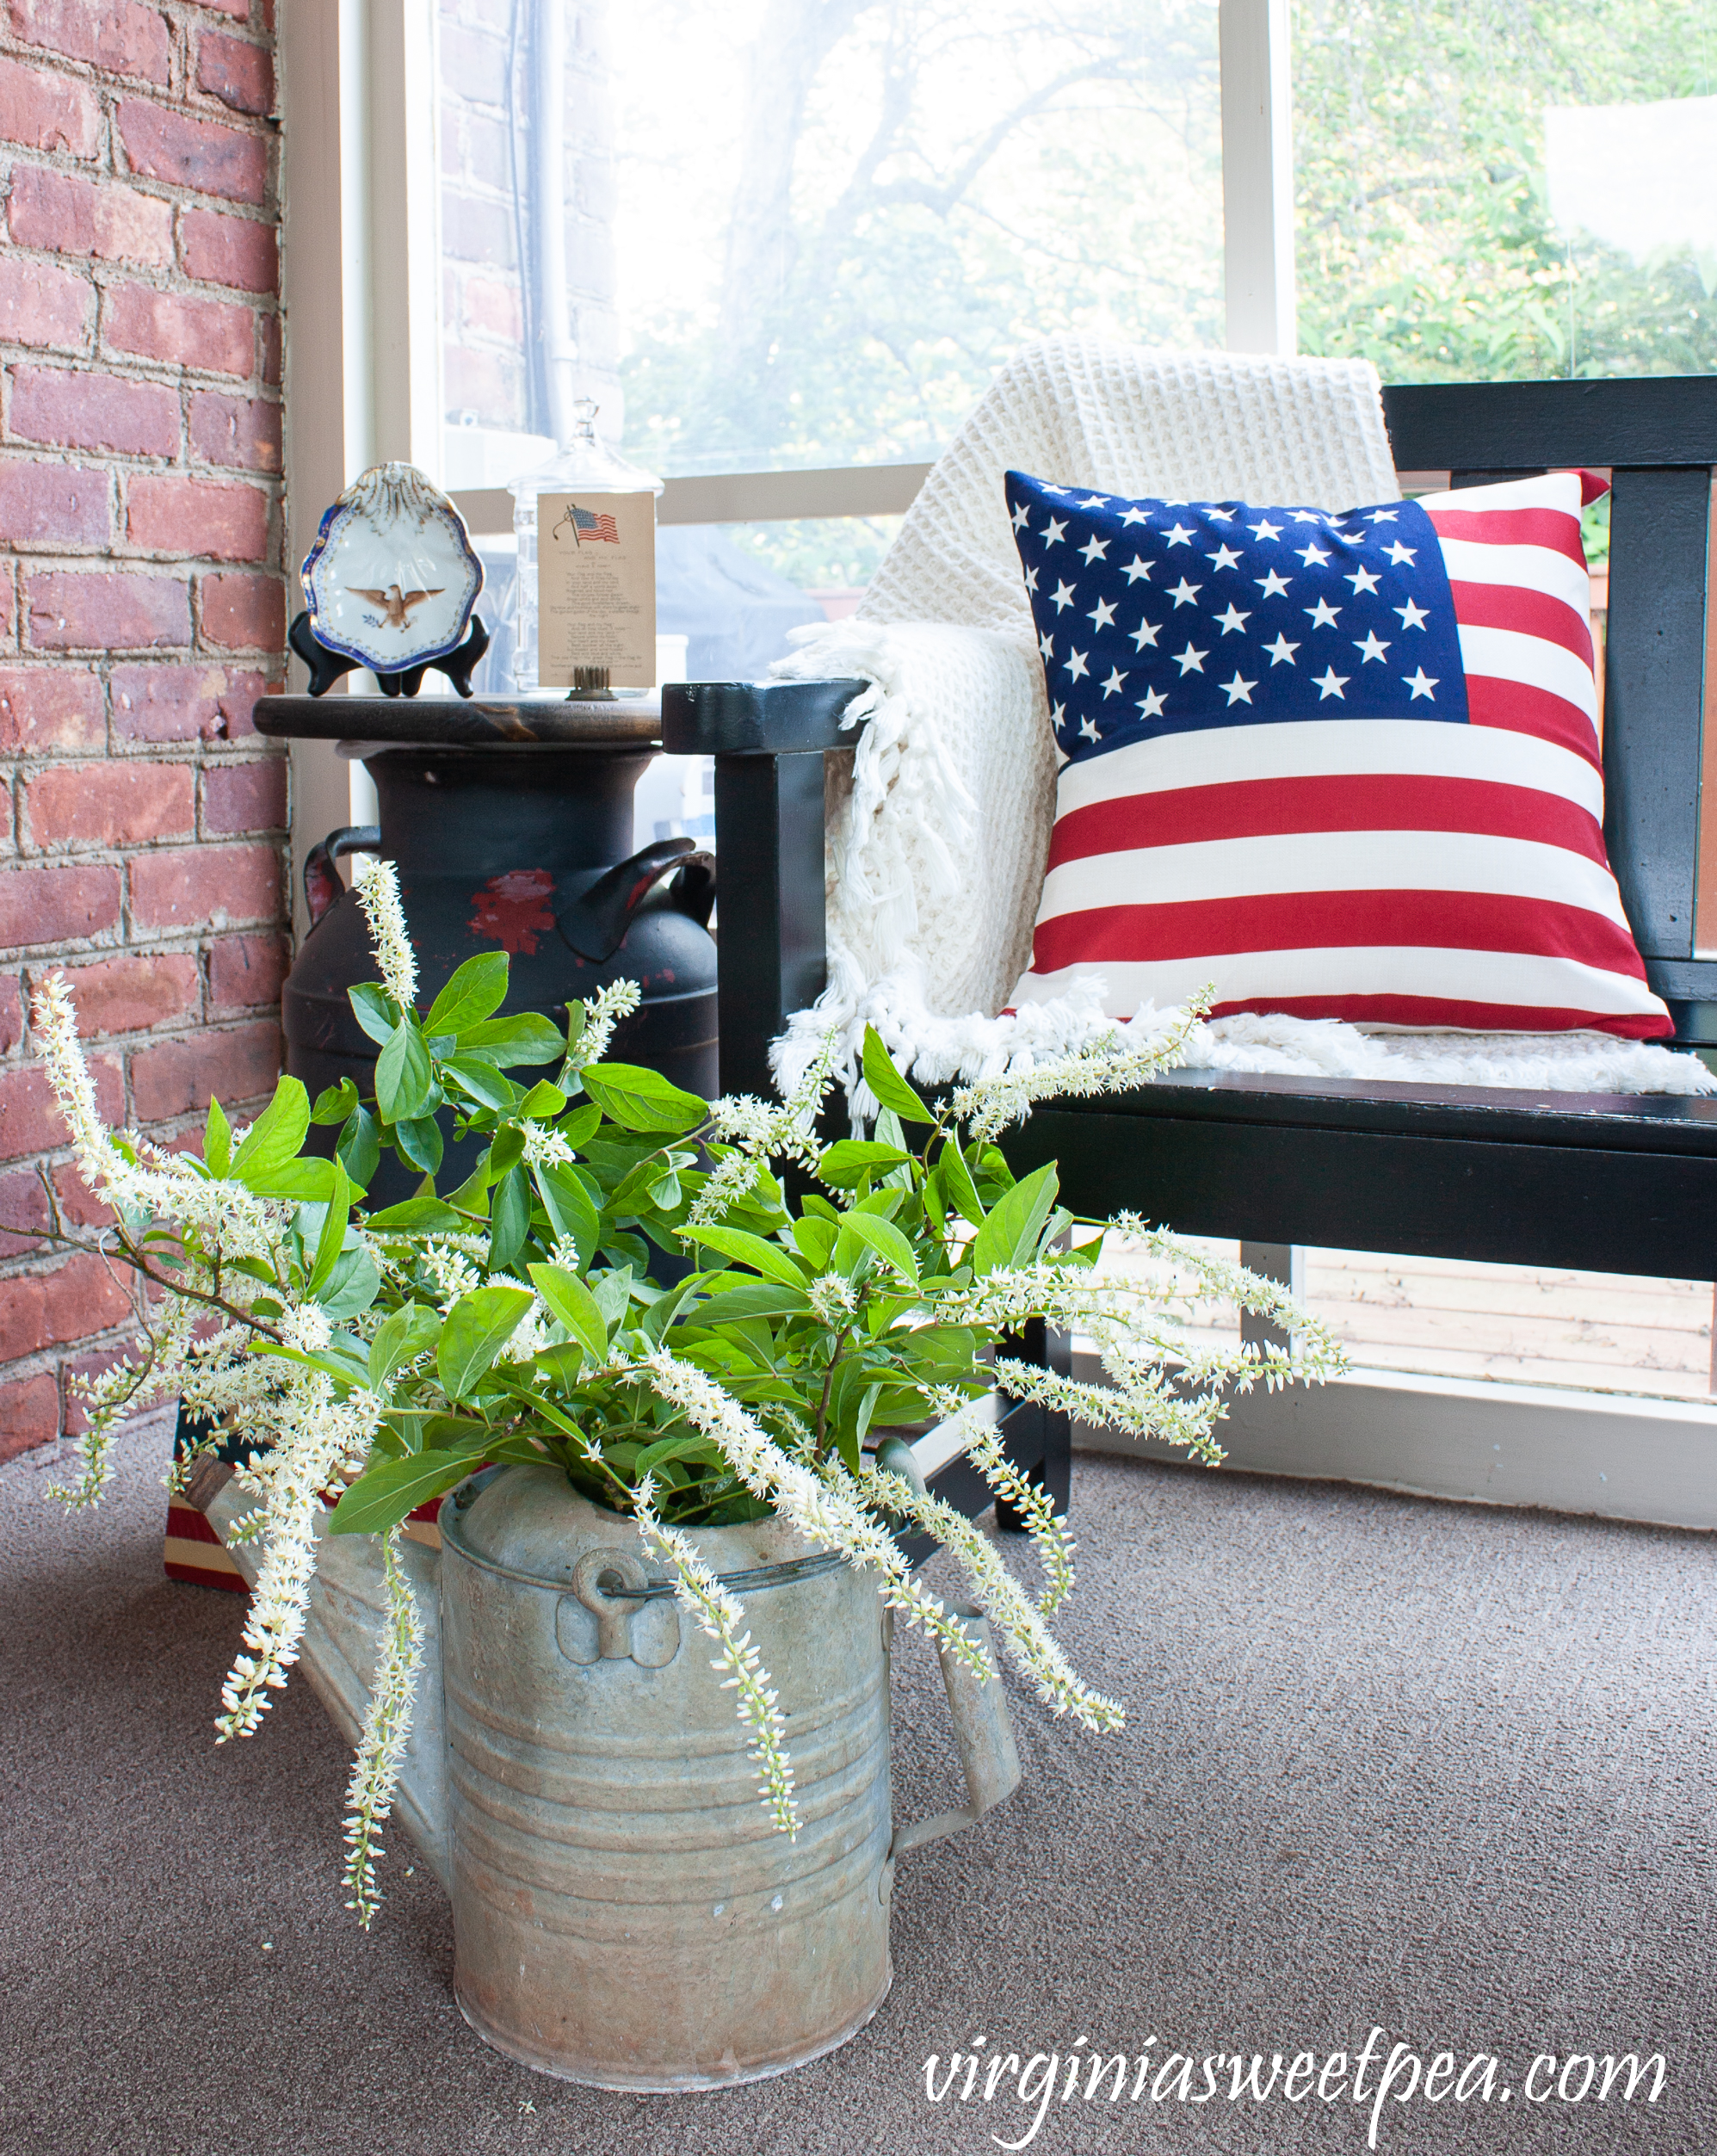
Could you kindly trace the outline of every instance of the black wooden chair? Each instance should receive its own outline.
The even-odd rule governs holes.
[[[1575,1095],[1182,1071],[1128,1095],[1041,1107],[1006,1143],[1018,1173],[1057,1158],[1066,1202],[1092,1214],[1128,1208],[1177,1231],[1276,1245],[1307,1245],[1651,1276],[1717,1279],[1717,1098]],[[1384,405],[1399,472],[1448,473],[1457,486],[1574,466],[1609,468],[1612,485],[1603,747],[1609,853],[1652,985],[1675,1014],[1677,1046],[1717,1046],[1717,959],[1696,953],[1702,792],[1708,722],[1717,788],[1717,625],[1708,616],[1717,439],[1717,377],[1423,386],[1386,388]],[[862,682],[682,684],[664,692],[664,744],[670,753],[713,755],[721,883],[720,1012],[723,1089],[768,1092],[768,1044],[825,986],[824,755],[854,742],[839,722]],[[1070,1436],[1064,1420],[1022,1406],[1006,1423],[1010,1452],[1066,1504]],[[978,1478],[955,1462],[936,1483],[954,1502],[979,1502]],[[1062,1361],[1067,1344],[1036,1337],[1025,1351]],[[1708,913],[1717,922],[1717,861],[1708,869]]]

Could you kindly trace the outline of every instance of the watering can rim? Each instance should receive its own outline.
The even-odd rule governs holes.
[[[462,1510],[454,1502],[468,1484],[461,1484],[444,1499],[436,1521],[445,1547],[450,1545],[462,1558],[483,1570],[523,1585],[561,1594],[568,1592],[571,1581],[519,1569],[479,1552],[457,1529]],[[839,1553],[827,1552],[810,1556],[718,1575],[718,1584],[733,1591],[751,1592],[795,1584],[847,1566],[849,1560]],[[676,1591],[673,1581],[652,1579],[637,1587],[622,1586],[603,1591],[615,1599],[643,1601],[669,1597]],[[615,1520],[625,1520],[627,1516],[615,1513]]]

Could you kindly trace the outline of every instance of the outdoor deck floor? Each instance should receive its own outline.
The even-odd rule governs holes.
[[[1711,1399],[1713,1283],[1493,1265],[1355,1251],[1311,1250],[1306,1254],[1306,1303],[1331,1327],[1357,1365],[1455,1377],[1706,1399]],[[1232,1304],[1198,1304],[1189,1337],[1204,1341],[1237,1334],[1238,1316]],[[1237,1245],[1187,1239],[1214,1255],[1234,1258]]]

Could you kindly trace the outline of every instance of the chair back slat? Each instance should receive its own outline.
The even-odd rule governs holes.
[[[1613,470],[1605,710],[1606,843],[1641,954],[1647,960],[1691,960],[1697,859],[1701,757],[1704,695],[1706,559],[1710,488],[1709,467]]]

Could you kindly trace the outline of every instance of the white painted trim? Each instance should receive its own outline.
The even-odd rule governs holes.
[[[438,41],[435,0],[296,0],[281,11],[279,52],[282,98],[285,455],[289,572],[306,557],[324,510],[368,465],[389,456],[415,462],[435,478],[442,468],[442,364],[436,282],[439,275]],[[374,788],[361,764],[338,759],[331,742],[293,743],[293,914],[303,934],[302,862],[311,846],[339,825],[374,820]],[[290,661],[289,681],[302,687],[302,668]],[[299,593],[288,587],[288,612],[298,611]],[[330,693],[368,681],[360,673]]]
[[[444,408],[439,288],[441,254],[439,10],[435,0],[368,0],[369,275],[365,287],[371,356],[370,417],[366,463],[391,459],[412,462],[439,484],[443,466]]]
[[[367,179],[351,155],[351,84],[361,52],[361,15],[355,0],[301,0],[281,11],[278,51],[282,117],[284,454],[288,576],[292,579],[313,540],[320,513],[345,485],[352,391],[369,379],[366,355],[349,349],[344,291],[361,274]],[[291,744],[293,822],[291,886],[293,923],[300,936],[307,926],[302,896],[302,863],[309,848],[330,830],[351,820],[349,778],[331,742],[294,741]],[[289,659],[288,686],[302,689],[303,669]],[[300,596],[289,581],[287,614],[297,612]]]
[[[1419,1495],[1706,1529],[1717,1529],[1717,1405],[1501,1383],[1490,1384],[1360,1368],[1324,1387],[1253,1393],[1234,1401],[1218,1432],[1229,1469],[1360,1484]],[[1138,1444],[1121,1433],[1079,1424],[1072,1433],[1075,1450],[1185,1462],[1185,1453],[1158,1443]],[[1076,1356],[1076,1375],[1102,1382],[1095,1357]]]
[[[1291,113],[1290,29],[1288,0],[1220,0],[1226,343],[1230,350],[1288,354],[1297,349]]]

